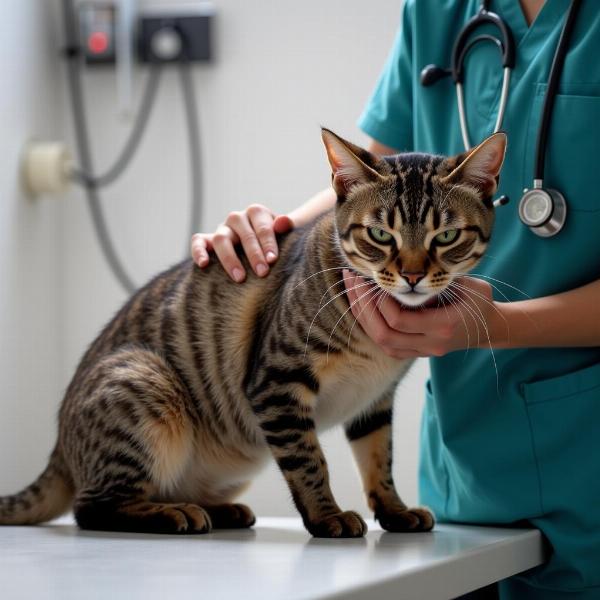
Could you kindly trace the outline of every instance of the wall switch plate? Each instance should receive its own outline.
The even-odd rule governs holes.
[[[138,44],[140,61],[150,63],[163,62],[170,63],[184,61],[210,61],[212,57],[212,26],[215,12],[212,4],[207,2],[200,2],[179,8],[172,6],[145,11],[140,17],[139,21]]]
[[[78,6],[80,48],[87,64],[109,64],[115,62],[116,52],[116,9],[113,2],[96,1],[83,3]]]

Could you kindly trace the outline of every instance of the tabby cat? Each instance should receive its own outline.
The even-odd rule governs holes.
[[[280,237],[280,256],[267,279],[250,276],[244,285],[233,284],[214,257],[204,272],[187,260],[156,277],[127,302],[87,350],[68,388],[59,413],[59,439],[43,474],[21,493],[0,499],[0,524],[32,524],[52,519],[72,507],[79,526],[85,529],[165,533],[203,533],[215,528],[245,528],[256,522],[250,508],[233,502],[271,455],[277,461],[308,531],[317,537],[360,537],[368,530],[359,513],[340,509],[330,489],[327,466],[316,432],[343,423],[357,461],[370,507],[384,529],[391,531],[429,531],[434,525],[433,515],[425,508],[407,508],[398,495],[392,477],[391,425],[394,390],[411,363],[386,356],[355,323],[344,290],[341,268],[351,268],[374,284],[358,291],[369,295],[384,290],[406,305],[417,306],[437,297],[457,274],[475,266],[487,246],[494,218],[492,201],[507,142],[503,133],[493,135],[470,152],[449,158],[413,152],[380,158],[324,129],[322,135],[332,169],[338,205],[313,223]]]

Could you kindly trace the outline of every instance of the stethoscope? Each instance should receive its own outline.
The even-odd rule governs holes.
[[[543,187],[546,149],[551,116],[570,37],[581,0],[572,0],[560,36],[553,59],[543,104],[542,115],[537,137],[534,173],[532,189],[525,189],[519,204],[519,218],[535,234],[542,237],[550,237],[556,235],[564,226],[567,214],[567,206],[564,196],[557,190]],[[466,150],[471,149],[465,106],[463,87],[465,58],[471,49],[479,42],[491,42],[497,47],[502,57],[503,79],[494,133],[501,128],[507,104],[511,74],[515,64],[515,44],[511,29],[499,15],[489,10],[490,0],[483,0],[477,14],[469,20],[456,39],[452,52],[450,69],[445,69],[435,65],[428,65],[421,71],[421,82],[423,86],[429,86],[446,76],[451,75],[455,85],[462,139]],[[486,24],[494,25],[499,30],[499,36],[483,34],[470,38],[471,34],[479,27]],[[509,201],[505,195],[494,201],[494,206],[501,206]]]

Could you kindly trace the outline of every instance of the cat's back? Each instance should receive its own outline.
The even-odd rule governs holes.
[[[254,275],[245,257],[240,257],[248,275],[243,285],[233,282],[213,254],[208,266],[200,270],[189,258],[162,272],[134,293],[102,330],[83,356],[67,392],[67,397],[80,389],[81,384],[104,358],[124,349],[139,349],[155,353],[168,362],[189,386],[192,392],[199,393],[209,385],[219,371],[228,372],[231,386],[241,384],[245,375],[245,366],[259,325],[259,316],[265,314],[265,307],[277,302],[277,292],[297,261],[300,231],[280,237],[280,258],[267,278],[260,278]]]

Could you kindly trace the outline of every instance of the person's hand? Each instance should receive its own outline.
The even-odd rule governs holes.
[[[285,232],[293,228],[293,222],[288,216],[282,215],[276,216],[270,209],[258,204],[253,204],[243,211],[231,212],[223,223],[211,234],[196,233],[192,236],[191,245],[192,258],[199,267],[206,267],[209,262],[209,251],[213,250],[223,267],[232,279],[237,282],[242,282],[246,276],[246,272],[236,252],[235,245],[240,244],[254,272],[261,277],[266,276],[269,270],[269,264],[273,263],[278,258],[278,248],[275,234]]]
[[[494,337],[499,331],[506,335],[506,326],[500,309],[501,303],[493,302],[491,286],[485,281],[469,277],[458,278],[450,287],[445,304],[435,307],[414,310],[405,308],[387,293],[380,301],[376,291],[369,294],[370,286],[364,285],[365,280],[351,271],[343,271],[348,298],[352,312],[368,336],[389,356],[399,359],[419,357],[442,356],[450,352],[461,349],[494,346]]]

